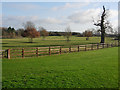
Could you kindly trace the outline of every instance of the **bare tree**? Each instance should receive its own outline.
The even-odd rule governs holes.
[[[25,23],[24,26],[25,27],[24,36],[30,38],[30,42],[32,43],[33,42],[33,38],[41,36],[40,35],[40,34],[36,29],[34,23],[33,23],[29,21]]]
[[[101,17],[101,19],[96,22],[98,23],[94,23],[95,26],[99,26],[100,28],[100,30],[99,30],[101,33],[101,42],[99,43],[104,43],[105,41],[105,35],[106,31],[108,31],[112,32],[113,29],[112,28],[109,21],[107,20],[108,14],[108,9],[107,11],[103,5],[103,11]]]
[[[44,37],[43,38],[44,41],[45,39],[45,37],[49,35],[49,34],[45,28],[41,27],[39,28],[40,36]]]
[[[72,35],[71,32],[70,26],[68,26],[65,30],[65,36],[67,39],[67,41],[70,41],[70,36]]]

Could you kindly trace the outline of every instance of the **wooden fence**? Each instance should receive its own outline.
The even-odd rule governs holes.
[[[63,46],[56,46],[44,47],[40,47],[26,48],[22,48],[8,49],[4,51],[4,54],[2,54],[2,57],[5,57],[9,59],[12,58],[17,58],[32,57],[36,57],[44,55],[60,54],[65,53],[77,52],[84,51],[95,50],[105,48],[114,47],[118,46],[118,43],[113,43],[109,44],[94,44],[80,45]]]

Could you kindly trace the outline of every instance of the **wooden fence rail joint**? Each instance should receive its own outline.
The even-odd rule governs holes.
[[[24,58],[24,48],[22,48],[22,58]]]
[[[36,48],[36,55],[38,58],[38,48]]]
[[[51,55],[51,47],[49,45],[49,55]]]
[[[10,59],[10,49],[7,49],[7,58]]]

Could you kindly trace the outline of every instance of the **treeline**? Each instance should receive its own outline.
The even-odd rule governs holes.
[[[11,38],[22,37],[26,37],[25,33],[25,29],[22,28],[20,29],[15,30],[15,29],[11,27],[5,28],[7,27],[4,27],[0,28],[0,29],[2,32],[2,38]],[[42,33],[41,31],[40,36],[65,36],[65,32],[58,32],[52,31],[48,32],[47,30],[42,31],[41,29]],[[73,36],[82,37],[84,36],[83,33],[73,32],[71,32],[72,37]],[[39,30],[39,32],[40,32],[40,31]],[[44,35],[45,34],[47,35]]]
[[[65,33],[67,32],[49,32],[49,36],[65,36]],[[81,33],[75,32],[71,32],[71,34],[72,36],[83,37],[83,34]]]
[[[12,38],[21,37],[25,37],[24,33],[25,29],[21,28],[16,30],[14,28],[10,27],[6,28],[7,27],[0,27],[0,31],[2,31],[2,37],[5,38]],[[64,36],[66,32],[60,32],[52,31],[48,32],[47,30],[44,31],[49,34],[45,35],[48,36]],[[87,35],[84,35],[88,33],[86,32],[90,30],[86,30],[85,32],[81,33],[75,32],[71,32],[72,37],[73,36],[82,37],[86,36]],[[92,36],[100,36],[100,33],[96,31],[92,31],[91,29],[91,32]],[[113,37],[117,34],[106,34],[106,36],[110,37],[108,36]],[[42,33],[41,33],[42,35],[44,34]],[[91,35],[90,34],[90,36],[91,36]]]
[[[13,38],[20,37],[24,37],[24,32],[25,30],[24,29],[20,29],[16,30],[14,28],[10,27],[6,28],[7,27],[2,27],[1,26],[0,31],[2,31],[2,38]]]
[[[25,29],[23,28],[18,29],[16,30],[12,27],[7,27],[9,28],[4,27],[0,27],[0,29],[2,32],[2,38],[13,38],[22,37],[26,37],[25,33]],[[37,31],[40,33],[40,36],[45,36],[43,37],[48,36],[65,36],[66,32],[61,32],[51,31],[49,32],[45,29],[43,28],[40,30]],[[94,36],[100,36],[100,33],[94,33],[91,31],[90,33],[86,31],[82,33],[75,32],[71,32],[71,35],[74,36],[78,37],[91,36],[89,37]]]

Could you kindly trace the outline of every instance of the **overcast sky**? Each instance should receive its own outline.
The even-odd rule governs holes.
[[[113,28],[117,28],[118,24],[118,3],[116,2],[78,2],[77,3],[73,2],[35,2],[3,2],[2,5],[2,23],[3,27],[8,27],[10,26],[16,28],[14,29],[23,28],[23,23],[25,23],[27,21],[31,21],[36,25],[36,29],[37,28],[41,26],[45,28],[49,31],[64,31],[64,29],[68,26],[70,26],[71,30],[77,32],[81,32],[90,28],[96,28],[93,24],[93,18],[95,21],[99,19],[102,11],[102,6],[104,5],[106,9],[109,9],[109,19],[113,27]]]

